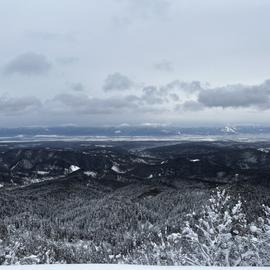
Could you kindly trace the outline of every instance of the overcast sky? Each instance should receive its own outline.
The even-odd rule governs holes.
[[[190,126],[215,124],[256,123],[269,124],[270,114],[270,15],[270,0],[96,0],[0,0],[0,11],[1,47],[0,54],[0,127],[58,125],[73,124],[86,126],[155,123]]]

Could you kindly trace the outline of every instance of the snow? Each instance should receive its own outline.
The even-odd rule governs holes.
[[[268,148],[260,148],[256,150],[266,153],[269,153],[270,151],[270,149]]]
[[[50,181],[56,179],[53,177],[43,177],[41,178],[25,178],[24,181],[24,185],[27,186],[31,184],[39,183],[41,182]]]
[[[50,173],[46,171],[45,171],[37,171],[37,174],[40,175],[46,175]]]
[[[255,233],[259,230],[258,229],[255,225],[251,225],[250,227],[250,231],[253,233]]]
[[[190,159],[190,162],[199,162],[201,160],[199,159]]]
[[[71,165],[69,168],[69,172],[71,173],[76,171],[80,169],[81,168],[75,165]]]
[[[179,240],[180,238],[181,240],[181,234],[179,233],[173,233],[169,235],[168,238],[170,240],[174,241],[175,242]]]
[[[229,126],[225,126],[224,129],[222,129],[223,132],[228,133],[233,133],[233,134],[237,133],[237,129]]]
[[[136,159],[132,159],[132,162],[137,163],[150,164],[148,163],[143,159],[141,158],[134,158]]]
[[[5,266],[1,266],[1,270],[168,270],[172,269],[187,270],[197,270],[201,269],[210,270],[230,270],[232,267],[212,267],[206,266],[208,267],[192,266],[153,266],[135,265],[103,264],[50,264],[46,265],[25,265]],[[254,270],[254,267],[237,267],[237,270]],[[256,270],[265,270],[265,267],[256,267]]]
[[[97,173],[93,171],[86,171],[83,173],[87,176],[90,176],[94,178],[97,176]]]
[[[115,163],[111,168],[114,172],[121,174],[121,173],[125,173],[123,170],[122,172],[118,166],[119,165]]]

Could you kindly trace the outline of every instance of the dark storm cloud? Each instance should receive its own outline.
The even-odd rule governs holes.
[[[28,52],[23,54],[19,55],[6,64],[4,68],[4,73],[9,75],[11,74],[32,75],[42,75],[48,73],[52,66],[50,62],[48,60],[44,55],[33,52]]]
[[[160,71],[171,72],[174,70],[173,65],[170,61],[166,60],[162,60],[162,61],[155,64],[154,63],[154,68]]]
[[[111,74],[106,78],[103,86],[103,90],[106,91],[123,91],[131,89],[134,85],[134,84],[128,77],[117,72],[112,74]]]
[[[269,80],[259,85],[247,86],[239,84],[235,85],[230,85],[218,88],[201,90],[198,96],[198,102],[202,104],[207,107],[216,107],[229,108],[227,107],[235,108],[244,107],[242,108],[251,107],[256,107],[262,109],[266,109],[270,108],[270,80]]]
[[[16,114],[25,112],[29,110],[34,110],[40,107],[41,106],[41,102],[35,97],[19,97],[15,98],[15,97],[2,96],[1,98],[0,96],[0,114]]]

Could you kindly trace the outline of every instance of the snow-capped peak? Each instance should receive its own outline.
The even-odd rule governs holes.
[[[237,129],[233,127],[229,126],[225,126],[221,131],[227,133],[233,133],[233,134],[237,133]]]

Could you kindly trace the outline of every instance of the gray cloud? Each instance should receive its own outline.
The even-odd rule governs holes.
[[[123,9],[122,13],[117,15],[113,16],[112,21],[114,25],[118,28],[120,26],[128,26],[133,25],[142,21],[145,22],[152,20],[160,21],[169,20],[170,16],[171,1],[167,0],[141,0],[137,1],[131,0],[114,0],[118,5],[119,3],[123,5]]]
[[[134,14],[135,11],[135,15],[139,16],[143,18],[149,18],[154,16],[161,17],[167,17],[168,14],[170,9],[171,4],[170,1],[166,0],[142,0],[138,1],[128,0],[131,10]]]
[[[104,91],[123,91],[128,90],[134,86],[134,84],[128,77],[117,72],[116,73],[110,74],[105,80],[103,88]]]
[[[78,58],[74,57],[70,57],[66,56],[68,57],[60,57],[56,59],[57,62],[63,65],[70,65],[78,62],[79,60]]]
[[[180,100],[179,96],[175,93],[171,93],[170,95],[169,93],[169,97],[170,97],[172,101],[179,101]]]
[[[130,15],[131,19],[141,19],[160,18],[167,18],[171,5],[170,1],[166,0],[142,0],[138,1],[130,0],[122,0],[121,2],[125,4],[126,10],[129,15]]]
[[[163,104],[167,103],[171,101],[173,102],[177,102],[180,100],[180,96],[183,95],[187,95],[197,93],[201,91],[203,89],[200,82],[198,81],[187,82],[176,80],[167,84],[159,86],[150,85],[143,88],[142,90],[142,94],[141,97],[140,95],[141,103],[146,103],[151,105],[158,104]]]
[[[146,101],[144,96],[129,95],[123,96],[114,96],[102,98],[90,97],[85,94],[60,94],[46,101],[43,106],[45,112],[56,114],[90,115],[122,115],[126,113],[134,113],[139,114],[156,112],[160,113],[169,110],[159,106],[153,106],[160,103],[158,102]]]
[[[171,82],[164,86],[163,87],[164,90],[166,91],[170,91],[174,90],[179,91],[183,91],[187,93],[192,93],[200,91],[203,89],[202,83],[199,81],[194,81],[188,82],[177,80],[175,80]]]
[[[56,96],[52,99],[46,102],[46,106],[49,110],[59,112],[64,112],[69,111],[76,112],[80,114],[106,114],[119,112],[123,112],[123,110],[133,110],[137,108],[137,99],[130,96],[123,97],[121,98],[117,97],[103,98],[104,99],[98,98],[93,98],[86,95],[61,94],[60,94]]]
[[[230,108],[249,107],[256,107],[261,109],[265,109],[270,108],[270,80],[269,80],[259,85],[247,86],[239,84],[235,85],[230,85],[218,88],[201,90],[198,96],[198,102],[202,104],[207,107],[220,107],[225,108],[232,107]]]
[[[34,110],[38,109],[41,105],[41,102],[35,97],[17,97],[17,98],[5,96],[0,97],[0,114],[9,115],[20,114],[34,109]]]
[[[199,103],[198,101],[190,100],[183,103],[184,104],[177,105],[175,109],[177,110],[184,111],[199,111],[204,109],[205,108],[203,104]]]
[[[178,95],[173,91],[177,90],[177,87],[168,88],[153,86],[144,87],[139,94],[134,94],[107,96],[102,98],[89,96],[79,91],[76,93],[68,93],[59,94],[43,102],[34,97],[11,98],[3,95],[0,99],[0,115],[5,116],[14,115],[23,115],[26,113],[40,117],[44,115],[49,118],[53,116],[59,119],[79,118],[86,122],[88,117],[93,116],[99,119],[126,119],[131,116],[130,122],[136,119],[132,117],[136,112],[136,118],[151,117],[160,117],[165,114],[175,118],[178,113],[185,114],[202,111],[207,114],[211,108],[231,108],[231,109],[252,107],[262,109],[270,109],[270,80],[260,84],[251,86],[237,85],[232,85],[216,88],[203,88],[200,83],[182,83],[178,81],[175,85],[181,85],[181,90]],[[186,89],[194,89],[194,84],[196,89],[202,89],[200,91],[196,90],[191,97],[188,94],[184,96]],[[80,88],[80,83],[74,83],[74,88]],[[182,91],[183,85],[185,89]]]
[[[40,40],[45,41],[64,41],[68,42],[76,40],[75,39],[74,35],[69,33],[60,33],[44,31],[27,31],[25,35],[31,38]]]
[[[71,89],[77,92],[79,92],[84,91],[84,87],[82,83],[78,82],[79,83],[70,83],[70,85]]]
[[[168,93],[166,93],[154,86],[148,86],[143,88],[143,94],[141,97],[141,99],[142,101],[147,103],[148,104],[162,104],[165,102],[167,102],[167,97],[166,99],[167,94]]]
[[[14,12],[14,1],[2,0],[0,4],[0,25],[12,25],[12,27],[2,27],[0,58],[2,62],[0,69],[0,93],[6,90],[16,98],[34,95],[42,101],[43,114],[30,113],[26,116],[10,118],[2,116],[1,121],[11,125],[31,124],[31,119],[35,118],[38,124],[51,122],[55,123],[54,113],[59,109],[58,123],[71,121],[90,126],[95,121],[100,124],[109,123],[111,114],[96,116],[95,112],[109,111],[116,113],[111,117],[127,123],[138,117],[136,111],[140,112],[141,119],[148,122],[189,121],[190,117],[202,122],[213,121],[213,116],[218,110],[226,121],[236,121],[233,113],[237,112],[237,120],[249,121],[253,117],[254,121],[268,121],[270,110],[261,111],[270,107],[268,91],[256,82],[269,75],[270,47],[270,38],[268,34],[270,0],[238,0],[205,1],[149,0],[121,0],[81,1],[69,0],[45,1],[27,0],[30,9],[25,8],[25,1],[16,1],[16,12]],[[89,95],[85,101],[79,101],[77,107],[68,104],[67,96],[62,103],[60,99],[52,101],[61,91],[78,96],[84,93]],[[123,73],[117,79],[113,76],[103,85],[108,74],[116,71]],[[65,84],[67,82],[84,83],[85,91],[80,86]],[[181,114],[173,111],[177,103],[182,108]],[[179,79],[174,81],[166,81],[175,74],[179,74]],[[160,109],[161,114],[143,112]],[[225,86],[231,82],[238,82],[242,85]],[[203,81],[210,81],[214,86],[205,86]],[[172,62],[174,70],[169,74],[170,64],[168,60]],[[132,113],[125,114],[129,109],[121,103],[126,103]],[[191,113],[201,108],[206,108],[201,112]],[[33,50],[35,53],[19,54]],[[120,104],[110,98],[120,99]],[[114,108],[112,104],[116,104],[122,109]],[[51,76],[35,76],[48,73]],[[166,109],[171,111],[167,114],[162,113]],[[146,90],[143,86],[152,87]],[[43,101],[51,98],[51,102]],[[194,78],[199,81],[190,81]],[[4,74],[16,74],[10,76]]]
[[[11,74],[32,75],[40,75],[45,74],[50,70],[52,66],[51,64],[44,55],[33,52],[28,52],[23,54],[19,55],[13,59],[8,63],[6,65],[4,68],[4,73],[7,74]]]
[[[154,68],[160,71],[171,72],[174,70],[173,65],[170,61],[166,60],[162,60],[162,61],[155,64],[154,63]]]

